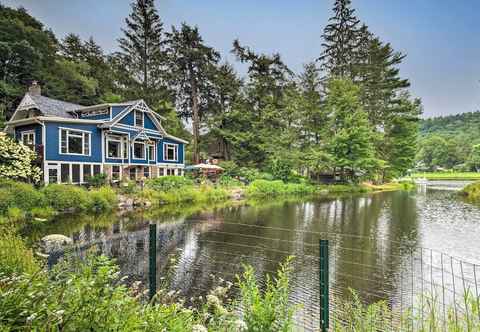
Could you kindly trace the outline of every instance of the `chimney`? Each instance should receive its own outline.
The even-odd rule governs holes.
[[[41,86],[39,85],[37,81],[33,81],[31,85],[28,90],[28,93],[31,95],[36,96],[40,96],[41,94]]]

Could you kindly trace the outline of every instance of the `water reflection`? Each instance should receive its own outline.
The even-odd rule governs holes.
[[[479,231],[480,209],[461,200],[452,191],[438,185],[431,188],[420,188],[418,192],[390,192],[365,195],[349,195],[337,197],[327,197],[304,201],[293,200],[262,202],[250,202],[246,204],[205,207],[175,207],[176,211],[151,211],[144,213],[113,214],[99,217],[62,217],[53,224],[27,230],[32,241],[48,233],[60,233],[72,237],[77,244],[89,246],[93,243],[104,253],[117,258],[123,272],[133,279],[146,281],[148,258],[148,224],[155,221],[158,226],[158,279],[162,278],[170,256],[176,256],[178,263],[172,273],[171,286],[189,295],[202,293],[212,285],[211,274],[233,280],[236,273],[241,272],[243,262],[254,266],[260,278],[266,273],[272,273],[287,256],[295,255],[292,296],[292,301],[304,303],[305,307],[302,313],[306,321],[318,312],[318,240],[325,237],[331,239],[331,267],[332,289],[340,298],[349,296],[348,287],[361,291],[363,298],[369,300],[387,299],[393,306],[415,301],[410,294],[415,281],[427,278],[419,262],[427,253],[418,250],[419,247],[431,248],[447,254],[475,261],[480,257]],[[432,255],[430,263],[435,263]],[[431,275],[438,273],[432,270]]]

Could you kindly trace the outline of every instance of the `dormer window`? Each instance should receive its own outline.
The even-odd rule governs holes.
[[[143,127],[144,125],[144,113],[142,111],[136,110],[135,111],[135,118],[134,125],[137,127]]]

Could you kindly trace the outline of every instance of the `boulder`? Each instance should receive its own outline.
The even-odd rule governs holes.
[[[59,234],[51,234],[44,237],[40,240],[40,245],[42,253],[49,254],[55,251],[60,250],[65,246],[73,244],[73,240],[70,238],[66,236]]]

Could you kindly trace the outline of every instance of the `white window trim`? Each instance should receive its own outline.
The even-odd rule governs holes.
[[[148,162],[148,158],[146,148],[146,144],[144,142],[138,141],[134,141],[132,144],[132,159],[135,160],[147,160]],[[135,144],[141,144],[143,145],[144,157],[145,158],[137,158],[135,155]]]
[[[136,109],[134,111],[134,127],[140,128],[144,128],[145,122],[145,115],[143,111]],[[142,116],[142,124],[141,126],[137,124],[137,112],[139,112]]]
[[[129,152],[128,145],[128,139],[125,137],[118,138],[107,135],[106,138],[106,151],[105,158],[108,159],[124,159],[122,160],[128,159]],[[120,143],[120,157],[110,157],[109,154],[109,145],[108,145],[110,141]],[[125,145],[126,143],[127,147],[126,151],[125,150]],[[124,157],[124,152],[126,152],[127,153]]]
[[[27,130],[29,131],[25,131],[21,132],[21,141],[23,145],[24,140],[24,136],[31,135],[33,135],[33,144],[31,145],[35,146],[36,144],[35,130]]]
[[[148,157],[148,161],[154,161],[155,163],[156,159],[156,144],[154,143],[152,144],[147,144],[147,151]],[[149,149],[151,147],[153,147],[153,159],[152,157],[149,152],[150,152]]]
[[[178,144],[170,143],[163,143],[163,160],[166,161],[179,161],[178,157]],[[167,159],[167,147],[171,147],[173,146],[174,148],[174,159]]]
[[[118,164],[113,164],[115,165],[111,165],[110,174],[110,179],[113,181],[121,181],[123,176],[123,174],[122,165]],[[119,171],[118,173],[119,175],[118,179],[114,179],[113,176],[113,167],[119,167]]]
[[[87,156],[87,157],[91,156],[91,150],[92,152],[91,143],[91,139],[92,133],[91,131],[76,129],[71,128],[59,127],[58,151],[60,155],[68,155]],[[69,135],[69,131],[75,131],[84,133],[88,134],[88,154],[80,153],[73,153],[65,152],[67,153],[62,152],[62,130],[66,130],[67,132],[66,138],[67,140],[66,144],[67,148],[67,152],[68,151]],[[84,139],[85,135],[82,135],[82,151],[84,151],[85,142]]]

